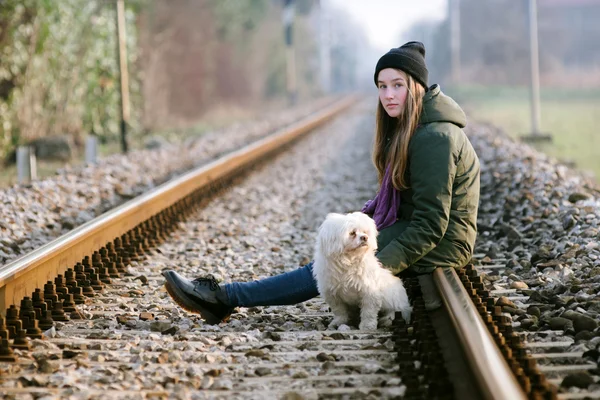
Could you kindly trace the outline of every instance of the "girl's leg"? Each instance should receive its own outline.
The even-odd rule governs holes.
[[[271,277],[251,282],[237,282],[223,285],[224,290],[226,291],[229,305],[233,307],[239,306],[243,307],[297,304],[318,296],[318,289],[312,273],[312,262],[304,266],[295,270]]]
[[[214,324],[227,320],[234,308],[238,306],[281,305],[294,304],[305,301],[318,295],[318,290],[312,274],[312,263],[296,270],[261,280],[244,283],[233,283],[221,286],[212,276],[202,277],[192,280],[187,279],[173,270],[166,270],[162,272],[166,280],[165,288],[174,301],[188,311],[200,314],[207,323]]]

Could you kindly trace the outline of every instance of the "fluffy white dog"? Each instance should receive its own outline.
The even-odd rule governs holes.
[[[377,248],[377,230],[375,222],[368,216],[360,212],[347,214],[329,213],[320,227],[317,238],[314,259],[313,272],[319,291],[334,313],[334,318],[328,327],[333,330],[342,324],[346,324],[356,317],[360,316],[359,330],[376,330],[379,321],[379,327],[391,325],[396,311],[401,311],[404,321],[409,322],[412,309],[405,289],[401,280],[380,264],[375,255]]]

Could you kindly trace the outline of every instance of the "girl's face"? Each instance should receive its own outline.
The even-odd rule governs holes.
[[[402,71],[391,68],[387,68],[380,71],[378,77],[378,83],[379,99],[384,109],[390,117],[394,118],[399,116],[405,104],[408,92],[407,85],[407,75]]]

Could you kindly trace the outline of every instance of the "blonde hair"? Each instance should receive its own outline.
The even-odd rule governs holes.
[[[406,177],[406,170],[408,162],[408,150],[410,141],[419,123],[425,91],[424,87],[408,74],[406,80],[408,92],[405,103],[398,117],[390,118],[379,99],[376,116],[376,131],[372,159],[378,173],[379,184],[381,185],[385,171],[388,164],[392,169],[392,183],[395,189],[403,190],[409,187]]]

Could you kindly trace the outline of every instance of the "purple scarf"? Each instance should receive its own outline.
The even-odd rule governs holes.
[[[390,168],[388,164],[385,172],[380,189],[373,200],[368,200],[363,207],[361,211],[372,216],[379,231],[394,224],[397,219],[397,214],[400,203],[400,193],[392,185]]]

